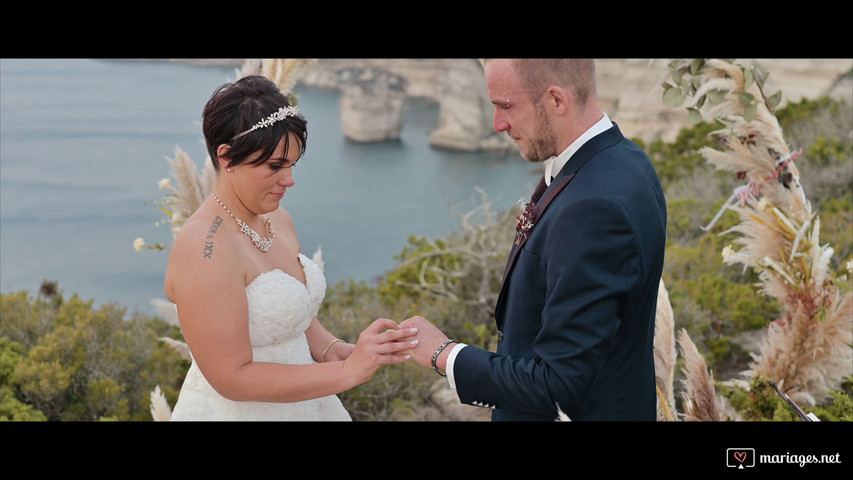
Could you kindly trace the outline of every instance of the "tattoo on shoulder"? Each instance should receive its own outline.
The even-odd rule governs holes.
[[[207,233],[204,245],[204,258],[212,259],[213,250],[213,243],[214,235],[217,231],[223,221],[222,217],[217,215],[210,227]]]

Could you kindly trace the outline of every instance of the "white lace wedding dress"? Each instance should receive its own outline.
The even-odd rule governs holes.
[[[250,334],[255,361],[295,364],[314,364],[304,332],[317,312],[325,296],[326,282],[322,271],[316,263],[301,253],[299,257],[306,276],[306,285],[278,269],[260,274],[246,288],[248,301]],[[170,418],[174,421],[196,420],[209,421],[350,421],[351,417],[343,407],[338,397],[334,395],[306,401],[290,403],[236,402],[222,397],[208,383],[193,360]]]

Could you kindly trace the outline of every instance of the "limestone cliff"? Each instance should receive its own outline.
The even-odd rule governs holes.
[[[439,122],[431,133],[430,142],[435,147],[466,151],[484,150],[500,150],[515,147],[504,135],[496,135],[492,129],[492,107],[487,97],[480,62],[475,59],[319,59],[303,76],[302,83],[333,88],[344,88],[334,73],[353,67],[381,70],[393,73],[406,80],[405,90],[408,97],[437,102],[439,106]],[[611,118],[618,123],[626,136],[640,138],[647,142],[657,139],[672,141],[682,127],[688,126],[685,109],[673,109],[662,106],[660,86],[666,75],[667,59],[600,59],[597,63],[597,81],[602,106]],[[853,105],[853,89],[848,72],[853,68],[853,59],[741,59],[748,63],[754,63],[770,74],[766,86],[770,94],[782,89],[783,97],[782,104],[829,95],[845,98]],[[342,111],[342,122],[361,117]],[[359,125],[348,125],[348,130],[357,131]],[[400,115],[394,110],[388,110],[389,115]]]
[[[306,85],[338,89],[342,91],[341,110],[342,127],[346,136],[354,141],[378,141],[398,138],[402,128],[407,98],[439,104],[439,120],[429,138],[433,147],[465,151],[514,149],[515,145],[503,134],[496,134],[492,129],[493,108],[487,96],[481,65],[477,59],[428,59],[321,59],[304,70],[300,82]],[[603,107],[612,120],[616,121],[626,136],[649,142],[656,139],[672,141],[682,127],[688,126],[685,110],[665,107],[662,102],[660,86],[667,74],[667,59],[598,59],[597,64],[597,80],[600,99]],[[782,89],[782,104],[829,95],[844,98],[853,105],[853,84],[849,73],[853,67],[853,59],[776,59],[739,59],[747,63],[754,63],[769,74],[765,89],[771,94]],[[218,59],[205,62],[239,66],[243,61],[239,59]]]

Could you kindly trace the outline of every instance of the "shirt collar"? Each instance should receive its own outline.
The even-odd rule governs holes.
[[[552,157],[544,161],[545,173],[545,181],[547,185],[550,185],[552,177],[559,173],[574,153],[579,150],[581,146],[594,137],[612,127],[612,123],[605,112],[602,118],[579,137],[568,147],[556,157]]]

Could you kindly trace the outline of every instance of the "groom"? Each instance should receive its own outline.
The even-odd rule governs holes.
[[[573,421],[655,421],[656,401],[653,342],[657,294],[663,265],[666,231],[666,206],[659,179],[646,154],[623,135],[602,111],[596,92],[594,60],[590,59],[495,59],[483,63],[489,96],[495,108],[493,129],[505,132],[515,141],[526,161],[545,163],[541,197],[536,192],[526,215],[520,220],[496,306],[497,352],[457,343],[418,315],[400,323],[405,327],[417,327],[419,343],[412,353],[412,359],[446,377],[462,403],[491,408],[493,421],[555,421],[564,413]]]

